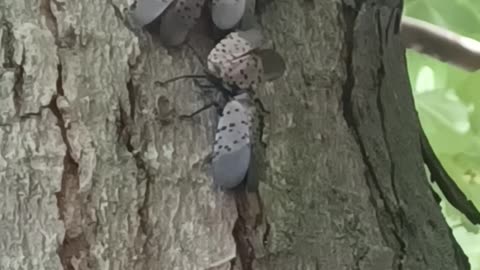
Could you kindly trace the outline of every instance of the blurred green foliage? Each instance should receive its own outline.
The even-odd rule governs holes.
[[[426,56],[421,55],[415,52],[407,51],[408,70],[417,108],[421,123],[436,153],[446,170],[468,197],[480,210],[480,72],[473,73],[464,71]],[[405,0],[404,15],[429,22],[468,37],[480,40],[480,0]],[[459,212],[443,199],[442,204],[442,211],[448,223],[452,228],[455,236],[469,258],[473,270],[480,270],[480,226],[474,226]]]

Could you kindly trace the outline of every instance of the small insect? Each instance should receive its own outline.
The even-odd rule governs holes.
[[[263,39],[259,30],[251,29],[253,30],[232,32],[217,44],[208,56],[208,70],[217,77],[221,78],[223,82],[229,85],[233,85],[241,89],[255,90],[262,82],[275,80],[283,74],[285,70],[285,64],[281,56],[274,49],[260,49]]]
[[[234,188],[240,184],[244,179],[247,173],[250,164],[252,148],[250,143],[251,135],[250,127],[251,121],[248,107],[241,103],[243,98],[249,99],[246,93],[236,96],[225,105],[217,127],[213,149],[212,163],[213,173],[214,185],[221,188],[228,189]]]
[[[244,31],[236,31],[229,34],[219,42],[216,45],[210,52],[207,58],[207,66],[204,71],[206,75],[186,75],[173,78],[159,84],[165,84],[182,79],[190,78],[199,79],[206,79],[210,82],[211,86],[220,90],[229,92],[231,97],[237,94],[242,90],[246,90],[252,93],[263,82],[268,81],[272,81],[282,76],[286,68],[283,58],[273,49],[267,48],[266,49],[260,48],[263,42],[263,38],[261,32],[256,29]]]
[[[223,39],[212,49],[207,58],[207,66],[205,70],[206,75],[189,75],[177,77],[161,83],[164,84],[185,78],[206,79],[210,84],[196,84],[202,88],[212,88],[221,92],[228,101],[223,108],[217,127],[213,149],[212,163],[214,183],[217,187],[229,189],[236,187],[241,183],[247,174],[250,165],[252,150],[252,129],[254,90],[258,88],[262,82],[274,80],[282,75],[285,70],[285,64],[281,56],[272,49],[261,49],[262,36],[259,30],[253,30],[232,32]],[[191,117],[217,103],[212,103],[185,117]]]
[[[160,16],[159,34],[164,43],[171,46],[178,45],[185,41],[189,32],[200,16],[206,0],[138,0],[132,11],[132,16],[135,22],[141,26],[144,26],[150,23]],[[232,28],[240,22],[245,12],[246,0],[211,0],[210,7],[212,19],[213,23],[220,29],[224,30]]]

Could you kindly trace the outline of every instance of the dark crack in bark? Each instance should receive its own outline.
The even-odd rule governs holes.
[[[64,120],[63,113],[57,105],[57,100],[60,96],[64,96],[62,76],[62,66],[60,62],[57,67],[58,72],[57,85],[57,92],[48,106],[57,119],[63,141],[66,146],[66,151],[64,159],[64,169],[62,175],[60,191],[56,193],[57,200],[57,204],[59,211],[59,218],[65,223],[65,235],[62,243],[58,248],[57,252],[59,256],[64,270],[76,270],[71,259],[85,257],[89,258],[89,251],[90,247],[83,231],[79,233],[75,232],[81,224],[81,203],[79,193],[79,164],[74,159],[71,154],[72,150],[67,133],[70,127]]]
[[[13,90],[14,96],[13,96],[16,115],[21,116],[20,114],[22,103],[23,96],[24,92],[23,85],[24,87],[24,76],[25,72],[23,66],[25,63],[25,50],[23,47],[22,52],[22,56],[21,63],[15,67],[15,81],[13,86]]]
[[[361,265],[362,261],[366,258],[370,250],[370,248],[368,247],[363,247],[365,248],[356,249],[353,255],[354,259],[354,263],[353,270],[360,270],[362,269]]]
[[[385,116],[385,109],[382,102],[381,90],[383,85],[383,81],[385,76],[385,69],[384,64],[382,59],[377,70],[376,80],[378,78],[376,95],[377,107],[379,110],[379,114],[381,123],[384,142],[387,148],[388,158],[390,162],[390,171],[391,183],[393,194],[398,205],[400,204],[400,202],[396,186],[395,177],[395,163],[392,158],[392,154],[391,147],[387,139],[387,132]],[[381,57],[384,53],[384,45],[388,40],[388,33],[384,35],[382,25],[380,10],[377,10],[376,13],[377,33],[379,37],[379,47],[378,47]],[[396,13],[394,10],[392,13]]]
[[[36,118],[40,118],[42,114],[43,111],[47,109],[50,110],[50,105],[46,105],[44,106],[40,106],[40,108],[38,112],[34,112],[26,113],[21,115],[17,118],[14,120],[19,120],[20,123],[29,119]],[[0,126],[6,126],[10,127],[13,125],[10,123],[1,123],[0,121]],[[52,100],[56,97],[55,96],[51,98],[53,99]],[[51,100],[49,104],[52,102]]]
[[[266,110],[265,106],[263,104],[260,99],[255,99],[255,102],[257,109],[258,128],[258,134],[255,139],[256,140],[258,141],[263,149],[264,152],[267,147],[267,143],[263,140],[263,136],[265,128],[265,114],[269,114],[270,112]],[[258,110],[259,107],[260,110]]]
[[[402,269],[405,256],[406,243],[404,241],[401,234],[401,228],[397,221],[404,216],[397,218],[396,214],[402,214],[394,212],[380,185],[381,180],[377,178],[374,166],[368,157],[366,146],[362,140],[355,114],[353,110],[355,105],[352,100],[352,97],[355,86],[355,73],[353,65],[353,55],[355,38],[354,31],[358,14],[362,4],[357,0],[354,7],[344,3],[343,8],[343,18],[346,30],[345,35],[344,50],[346,54],[346,72],[347,77],[344,84],[342,97],[344,118],[354,137],[359,147],[367,169],[365,176],[369,190],[372,204],[375,208],[376,214],[379,220],[382,236],[386,242],[395,247],[395,251],[396,259],[393,261],[395,269]],[[391,154],[389,151],[389,156],[392,167],[390,173],[391,181],[394,181],[395,169],[392,163]],[[382,120],[382,128],[385,136],[386,136],[383,116],[383,112],[379,110]],[[382,75],[382,68],[380,68],[378,75]],[[382,101],[378,101],[379,97],[379,93],[377,93],[377,103]],[[379,205],[378,200],[382,201]],[[398,203],[398,196],[395,195],[397,199]],[[378,88],[382,85],[377,85]],[[392,182],[393,187],[395,182]]]
[[[18,65],[14,59],[15,49],[14,43],[15,39],[11,23],[3,19],[2,24],[2,28],[4,29],[2,37],[0,41],[0,48],[3,48],[4,53],[2,67],[6,69],[14,70],[14,82],[12,90],[13,96],[14,108],[17,116],[21,116],[20,113],[21,109],[23,92],[24,80],[24,76],[25,72],[23,67],[25,63],[25,48],[22,48],[21,61]]]
[[[343,18],[345,24],[344,46],[344,50],[346,62],[346,76],[345,82],[343,86],[342,98],[341,98],[344,116],[348,126],[353,130],[355,120],[354,116],[352,103],[351,99],[355,81],[354,73],[352,63],[353,59],[354,32],[354,28],[356,19],[358,15],[358,11],[344,4],[342,8]]]
[[[385,108],[382,101],[381,91],[385,74],[385,67],[382,59],[380,62],[377,72],[376,78],[378,79],[376,92],[376,100],[379,113],[382,130],[383,138],[386,147],[390,168],[390,176],[392,191],[398,208],[397,211],[398,219],[392,221],[396,227],[394,233],[395,237],[399,244],[400,249],[395,255],[395,259],[396,269],[400,270],[403,269],[403,265],[406,255],[406,243],[404,242],[402,233],[404,226],[403,222],[406,218],[400,203],[397,187],[395,163],[392,157],[392,148],[387,138],[388,134],[386,125],[385,112]],[[382,57],[384,53],[384,45],[389,41],[389,33],[384,33],[381,17],[380,10],[376,10],[376,16],[377,32],[379,39],[379,51]],[[390,18],[396,13],[396,9],[393,9]],[[387,25],[386,31],[389,31],[389,25]]]
[[[239,262],[242,266],[242,269],[247,270],[252,270],[253,261],[255,257],[253,248],[247,236],[246,222],[240,215],[234,225],[233,234],[237,248],[237,255]]]
[[[136,100],[135,89],[133,84],[133,80],[130,78],[126,85],[127,91],[128,91],[128,95],[130,106],[130,117],[132,121],[135,121],[135,108]]]
[[[243,270],[253,270],[253,263],[255,259],[255,251],[253,246],[251,242],[251,238],[255,237],[254,230],[254,220],[248,217],[252,215],[249,213],[250,209],[247,194],[248,193],[242,190],[236,192],[235,199],[237,207],[238,217],[233,229],[232,233],[236,242],[238,258]]]
[[[148,211],[151,193],[151,188],[154,177],[149,173],[147,165],[141,156],[142,151],[134,147],[131,140],[132,136],[132,129],[136,128],[134,124],[134,120],[137,97],[133,79],[130,77],[126,84],[126,88],[128,92],[128,98],[130,107],[130,111],[128,112],[121,106],[122,102],[119,102],[120,106],[119,136],[126,148],[131,154],[134,159],[137,170],[137,184],[140,185],[145,181],[145,188],[144,199],[137,212],[140,218],[140,222],[138,232],[144,235],[145,239],[142,252],[148,259],[149,253],[149,242],[152,237],[153,229],[150,225],[149,211]],[[129,73],[132,74],[132,66],[129,66]]]
[[[22,121],[33,118],[37,117],[41,117],[42,112],[46,109],[50,109],[50,105],[50,104],[55,101],[53,100],[57,97],[56,96],[52,96],[52,98],[49,104],[49,105],[41,106],[40,105],[40,110],[37,112],[32,112],[23,114],[19,116],[20,121]]]
[[[230,261],[229,270],[232,270],[237,269],[236,266],[236,264],[238,260],[238,258],[235,258]]]
[[[266,228],[262,238],[262,243],[265,248],[269,245],[269,242],[271,226],[269,222],[267,221],[265,221],[265,224]]]
[[[145,189],[144,200],[138,211],[140,218],[140,230],[148,239],[151,234],[152,229],[149,227],[148,204],[150,196],[150,192],[152,180],[152,177],[149,175],[147,166],[141,156],[141,152],[134,148],[131,142],[131,130],[132,126],[129,122],[127,114],[125,110],[121,108],[120,130],[123,135],[121,135],[123,142],[130,153],[135,160],[135,162],[137,169],[137,183],[141,184],[142,181],[146,181],[146,185]]]
[[[138,26],[135,26],[135,23],[130,20],[128,16],[124,16],[124,14],[120,8],[116,5],[114,4],[112,0],[107,0],[108,3],[113,9],[115,17],[130,31],[136,35],[140,37],[142,34],[140,30],[139,32]],[[132,7],[133,9],[136,4],[137,3],[132,3]]]
[[[65,96],[63,85],[62,68],[61,58],[57,51],[58,62],[57,69],[56,94],[54,94],[48,107],[57,118],[57,124],[60,129],[61,136],[66,147],[66,151],[64,159],[64,166],[62,175],[60,191],[56,193],[57,201],[57,205],[59,212],[59,219],[64,222],[65,232],[63,241],[58,247],[57,252],[64,270],[76,270],[73,259],[86,259],[88,263],[93,260],[90,254],[90,246],[83,230],[78,228],[82,228],[82,204],[81,197],[79,193],[80,184],[79,165],[72,156],[72,148],[68,139],[67,131],[71,128],[64,119],[62,110],[58,106],[57,102],[59,97]],[[60,46],[57,20],[50,5],[54,4],[61,8],[61,5],[53,0],[41,0],[40,5],[40,12],[45,18],[47,27],[54,37],[56,46]]]
[[[44,16],[46,23],[46,25],[49,30],[55,38],[56,41],[58,41],[58,31],[57,20],[52,11],[51,6],[53,0],[41,0],[40,3],[39,10],[40,8],[40,13]]]
[[[16,65],[13,59],[14,54],[15,50],[14,43],[15,38],[13,33],[12,28],[13,27],[11,23],[3,19],[2,24],[2,28],[4,29],[3,33],[2,38],[0,41],[0,48],[3,48],[4,56],[3,58],[5,62],[2,63],[3,68],[8,69],[12,68],[16,68]]]
[[[119,7],[114,4],[112,0],[108,0],[107,2],[111,5],[114,11],[115,17],[122,22],[124,22],[124,18],[122,12]]]

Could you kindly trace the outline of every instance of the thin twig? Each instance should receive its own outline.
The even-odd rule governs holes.
[[[476,40],[455,33],[448,30],[420,20],[403,16],[401,24],[401,33],[405,46],[420,53],[428,55],[441,61],[449,63],[468,71],[474,72],[480,69],[480,42]]]

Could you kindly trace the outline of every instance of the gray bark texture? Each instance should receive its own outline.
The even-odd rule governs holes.
[[[418,123],[405,67],[404,50],[399,41],[398,28],[402,3],[397,0],[344,1],[292,0],[259,1],[258,17],[270,43],[284,56],[287,66],[286,75],[274,83],[268,83],[257,93],[270,113],[264,116],[261,148],[254,164],[260,181],[258,192],[225,193],[212,191],[209,158],[217,117],[214,108],[186,121],[177,116],[190,113],[209,101],[190,81],[180,81],[164,86],[155,83],[178,75],[202,73],[200,63],[186,46],[167,50],[148,34],[136,35],[123,23],[124,10],[130,4],[123,0],[92,1],[38,0],[1,0],[0,66],[0,269],[180,269],[330,269],[404,270],[409,269],[468,269],[468,261],[456,244],[432,194],[422,165]],[[189,38],[204,58],[214,44],[208,36],[207,21],[204,17]]]

